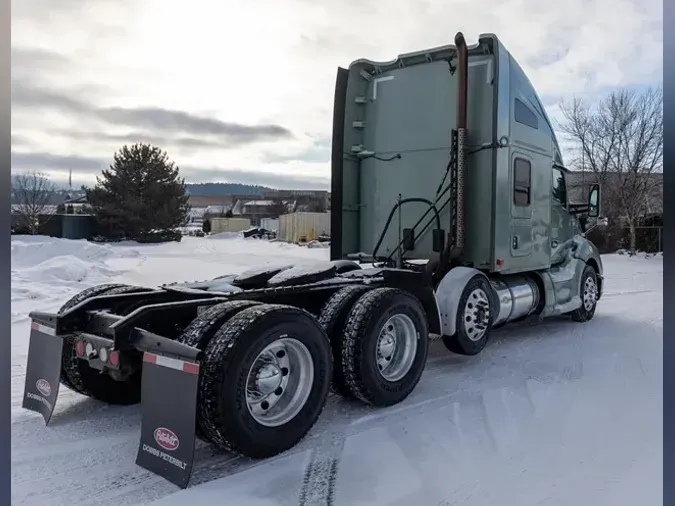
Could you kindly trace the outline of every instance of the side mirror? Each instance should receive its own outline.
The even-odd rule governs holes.
[[[592,218],[598,217],[600,212],[600,184],[592,184],[589,189],[588,204],[588,216]]]

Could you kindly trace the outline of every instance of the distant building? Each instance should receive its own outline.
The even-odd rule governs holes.
[[[232,197],[228,195],[190,195],[188,202],[191,207],[190,216],[190,224],[195,225],[202,224],[205,216],[218,216],[223,215],[232,208],[233,202]]]
[[[279,199],[295,202],[294,208],[291,212],[305,212],[309,211],[318,212],[322,212],[330,209],[330,192],[323,190],[272,190],[265,193],[265,198]]]
[[[248,218],[252,224],[259,227],[261,218],[277,218],[281,215],[296,212],[322,212],[330,209],[330,192],[322,190],[267,190],[258,195],[191,195],[189,201],[192,208],[193,223],[200,222],[207,216],[222,216],[230,210],[233,216]]]

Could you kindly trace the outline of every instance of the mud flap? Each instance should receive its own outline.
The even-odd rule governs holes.
[[[41,413],[47,425],[53,412],[59,389],[62,359],[63,342],[61,337],[57,336],[55,328],[44,325],[36,321],[32,321],[27,365],[26,370],[24,394],[22,408]]]
[[[176,359],[153,353],[145,352],[143,358],[141,415],[141,435],[136,464],[163,477],[182,488],[187,488],[192,471],[194,456],[198,383],[199,379],[199,363]]]

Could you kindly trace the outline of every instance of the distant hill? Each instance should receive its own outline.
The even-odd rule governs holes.
[[[272,188],[263,186],[234,183],[200,183],[196,184],[186,184],[187,192],[192,195],[199,196],[234,195],[258,195],[263,192],[272,190]]]

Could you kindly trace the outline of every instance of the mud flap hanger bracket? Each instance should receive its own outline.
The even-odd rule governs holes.
[[[135,328],[131,333],[130,338],[130,344],[140,351],[160,354],[172,358],[194,362],[198,362],[201,358],[202,352],[197,348],[184,344],[172,340],[139,328]]]
[[[34,311],[29,313],[29,317],[32,321],[36,323],[53,329],[54,335],[59,336],[65,333],[63,327],[61,318],[57,314],[53,313],[44,312],[38,311]]]

